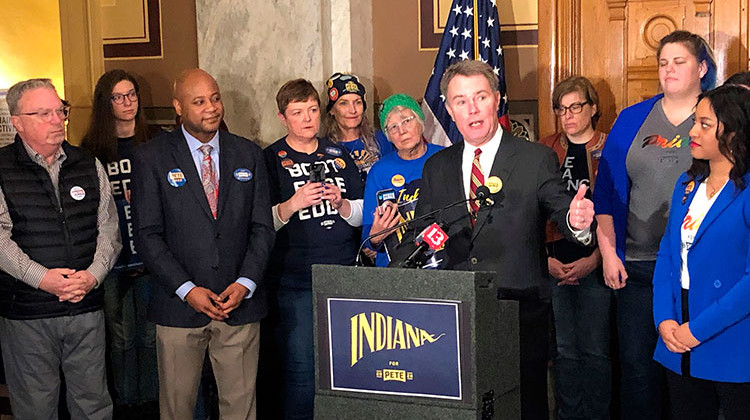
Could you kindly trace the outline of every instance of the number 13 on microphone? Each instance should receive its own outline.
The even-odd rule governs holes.
[[[445,232],[437,223],[433,223],[433,224],[429,226],[425,235],[424,234],[424,239],[427,243],[430,248],[436,251],[443,247],[444,243],[448,240],[448,236]]]

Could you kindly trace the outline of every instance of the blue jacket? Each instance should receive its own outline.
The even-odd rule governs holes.
[[[612,215],[616,238],[616,252],[623,262],[625,258],[625,248],[626,226],[629,201],[630,183],[626,167],[626,158],[630,147],[637,133],[656,102],[663,97],[663,93],[654,97],[626,108],[620,113],[608,136],[599,164],[595,190],[593,192],[593,200],[596,214]]]
[[[688,269],[690,276],[689,307],[691,333],[702,343],[691,350],[690,373],[693,377],[724,382],[750,382],[750,273],[750,175],[745,175],[745,190],[738,190],[732,181],[728,182],[701,223],[688,254]],[[688,195],[685,183],[688,176],[684,173],[677,182],[672,198],[669,220],[659,249],[653,283],[653,307],[655,326],[659,325],[662,321],[672,319],[682,324],[680,271],[681,273],[681,224],[698,189],[696,185]],[[681,354],[669,352],[660,337],[653,358],[672,371],[681,373]]]

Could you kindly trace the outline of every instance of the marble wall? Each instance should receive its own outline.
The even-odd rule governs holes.
[[[286,133],[278,118],[275,97],[278,88],[287,80],[300,77],[310,80],[319,89],[325,105],[324,82],[333,71],[354,71],[372,84],[372,40],[371,3],[367,0],[311,0],[307,1],[283,0],[264,1],[248,0],[196,0],[199,66],[213,75],[221,87],[226,110],[226,121],[231,131],[266,146]]]

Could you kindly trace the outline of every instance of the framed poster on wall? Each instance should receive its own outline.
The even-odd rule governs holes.
[[[10,115],[6,100],[6,95],[7,91],[3,89],[0,89],[0,147],[3,147],[13,142],[16,132],[10,121]]]
[[[163,58],[161,18],[161,0],[101,0],[103,48],[105,59],[131,58]]]

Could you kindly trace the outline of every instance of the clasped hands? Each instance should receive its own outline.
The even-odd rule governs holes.
[[[565,264],[553,257],[548,257],[548,266],[549,272],[554,278],[558,280],[557,286],[574,286],[579,285],[579,279],[586,277],[599,265],[600,261],[599,255],[596,251],[589,256],[579,259],[570,263]]]
[[[661,322],[658,327],[658,331],[668,350],[674,353],[683,353],[689,351],[700,344],[700,341],[694,337],[689,328],[689,321],[681,325],[677,323],[677,321],[669,319]]]
[[[246,287],[239,283],[234,282],[218,295],[209,289],[203,287],[197,286],[191,289],[185,297],[185,300],[196,312],[203,313],[213,320],[219,321],[223,321],[227,319],[230,312],[238,307],[249,291]]]
[[[44,275],[39,285],[39,289],[58,296],[59,302],[68,301],[74,303],[80,302],[85,296],[89,292],[97,285],[97,280],[88,270],[77,270],[66,268],[54,268],[47,271]]]

